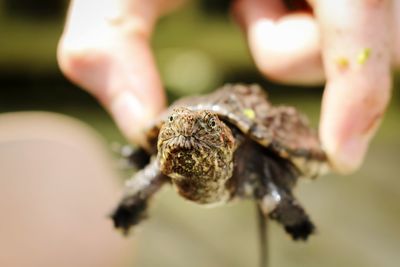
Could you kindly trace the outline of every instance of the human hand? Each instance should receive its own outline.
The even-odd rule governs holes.
[[[393,25],[400,25],[400,21],[390,9],[390,4],[393,4],[393,10],[399,10],[398,2],[372,0],[366,1],[341,0],[334,3],[327,0],[313,1],[316,18],[309,14],[296,14],[287,12],[281,0],[236,0],[233,8],[247,33],[250,49],[260,70],[270,78],[287,83],[298,84],[321,84],[327,77],[327,84],[323,101],[320,128],[321,139],[334,168],[341,172],[350,172],[356,169],[361,163],[369,141],[376,129],[390,96],[390,65],[400,61],[400,41],[400,30]],[[127,138],[144,145],[143,137],[140,131],[148,120],[152,119],[165,105],[165,98],[148,41],[157,17],[179,4],[180,0],[170,1],[156,0],[148,1],[132,0],[104,1],[100,3],[93,0],[76,0],[72,3],[66,27],[60,43],[58,56],[60,67],[68,77],[97,97],[109,111]]]
[[[380,122],[390,98],[391,78],[391,67],[400,63],[400,2],[387,0],[341,0],[337,1],[323,0],[308,1],[312,7],[315,15],[308,13],[298,13],[288,12],[282,0],[236,0],[233,11],[246,32],[250,49],[257,65],[263,74],[277,81],[294,84],[317,84],[327,79],[323,99],[320,126],[320,138],[334,169],[339,172],[348,173],[357,169],[361,164],[369,143]]]

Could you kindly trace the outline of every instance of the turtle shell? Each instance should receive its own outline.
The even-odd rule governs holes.
[[[201,96],[195,96],[183,98],[173,103],[169,108],[152,127],[148,130],[147,135],[148,141],[152,148],[156,142],[159,130],[162,124],[168,117],[172,110],[177,107],[185,107],[194,110],[210,110],[217,114],[221,119],[236,127],[246,136],[280,156],[289,160],[297,167],[303,176],[308,177],[314,177],[322,173],[326,168],[326,156],[321,147],[317,134],[310,126],[307,118],[293,107],[287,106],[273,106],[268,100],[266,92],[259,85],[228,84],[207,95]],[[151,153],[156,153],[153,148]]]

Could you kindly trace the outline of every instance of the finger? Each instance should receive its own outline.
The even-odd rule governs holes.
[[[243,27],[247,35],[250,50],[257,66],[263,74],[272,79],[291,84],[319,84],[323,82],[324,77],[320,55],[319,42],[319,32],[316,24],[312,16],[307,13],[288,13],[281,0],[236,0],[233,7],[233,11],[239,22]]]
[[[370,140],[377,128],[390,98],[391,76],[390,63],[390,0],[372,0],[366,1],[342,0],[336,1],[320,0],[315,3],[316,13],[321,26],[323,57],[327,78],[327,84],[323,98],[323,102],[320,127],[320,133],[321,139],[333,166],[339,172],[348,173],[353,171],[359,167],[366,152]]]
[[[161,111],[165,104],[165,96],[150,47],[149,40],[153,27],[158,16],[171,6],[166,4],[160,8],[160,3],[165,1],[119,1],[109,0],[100,2],[92,0],[74,0],[72,4],[65,29],[59,45],[58,54],[59,65],[66,76],[92,94],[101,102],[110,113],[123,133],[129,140],[144,145],[143,128]]]

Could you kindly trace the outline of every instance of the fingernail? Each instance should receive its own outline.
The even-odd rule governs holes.
[[[152,114],[148,106],[147,106],[142,102],[132,93],[128,91],[124,91],[119,94],[114,98],[110,108],[112,114],[118,126],[127,139],[132,141],[140,145],[145,145],[144,129],[147,125],[153,118]]]

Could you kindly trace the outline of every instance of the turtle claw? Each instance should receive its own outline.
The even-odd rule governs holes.
[[[110,216],[113,221],[115,229],[120,229],[124,235],[128,235],[129,231],[132,226],[136,225],[147,217],[146,213],[147,205],[147,201],[142,200],[135,203],[131,204],[122,203],[114,210]]]
[[[305,220],[295,225],[285,226],[286,233],[287,232],[293,239],[293,240],[297,241],[301,240],[302,241],[307,241],[308,237],[315,232],[315,228],[314,224],[310,221],[309,220]]]

